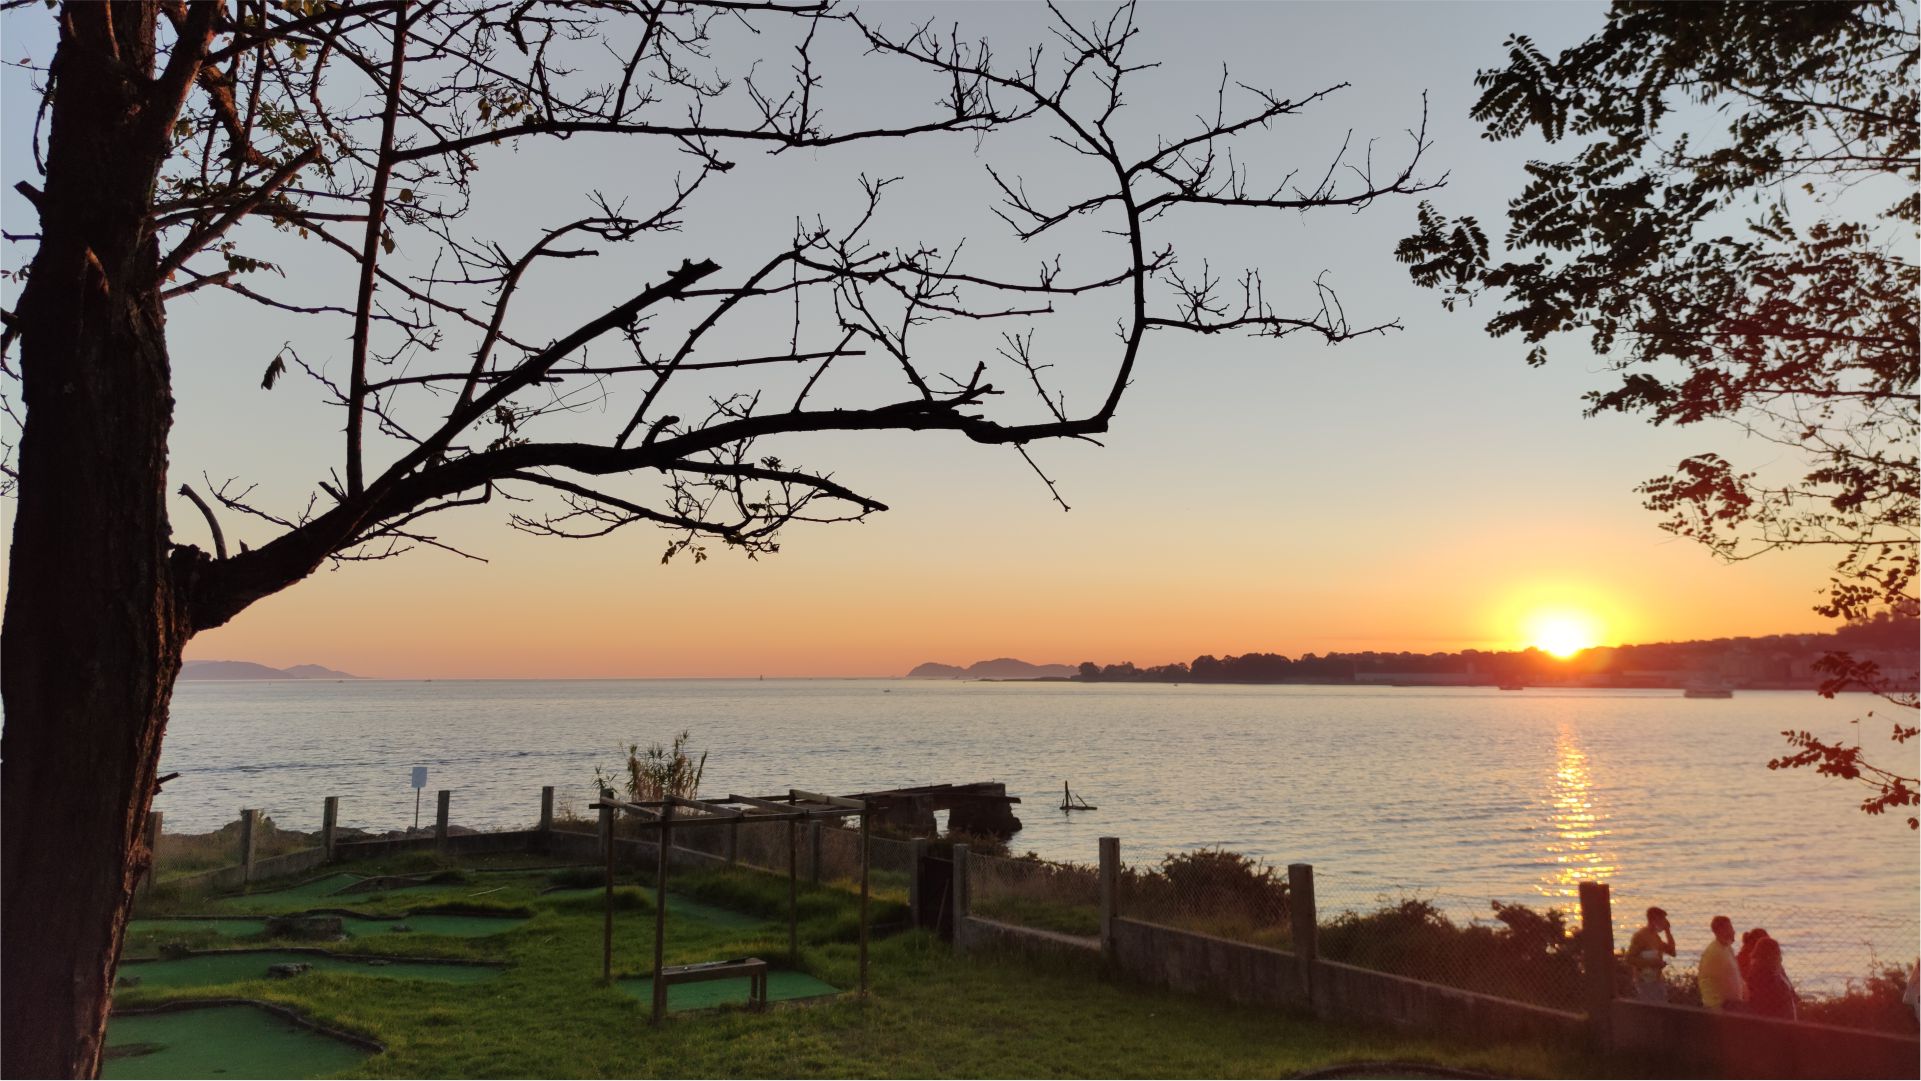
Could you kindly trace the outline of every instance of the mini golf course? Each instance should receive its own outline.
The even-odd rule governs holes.
[[[220,1005],[114,1017],[109,1028],[101,1077],[112,1079],[237,1077],[242,1078],[299,1078],[323,1076],[348,1070],[374,1053],[369,1049],[317,1032],[263,1007],[243,1004]]]
[[[487,916],[428,912],[394,917],[342,916],[342,928],[351,937],[388,936],[399,934],[438,935],[453,937],[483,937],[506,932],[526,922],[525,918],[510,916]],[[203,918],[137,919],[128,922],[129,935],[211,933],[224,938],[256,937],[265,933],[265,918],[229,917],[207,917]]]
[[[313,951],[269,950],[224,950],[158,960],[130,960],[122,963],[117,973],[121,980],[138,979],[136,986],[157,988],[208,987],[251,980],[271,978],[268,969],[275,965],[307,965],[312,972],[340,972],[391,979],[416,979],[458,983],[475,983],[497,977],[503,969],[495,965],[436,961],[429,959],[401,959],[367,958]],[[276,978],[276,982],[301,980],[305,974]]]

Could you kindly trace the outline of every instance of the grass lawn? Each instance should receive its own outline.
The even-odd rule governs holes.
[[[118,991],[116,1004],[133,1007],[191,998],[243,997],[288,1005],[323,1024],[377,1039],[389,1049],[337,1074],[346,1077],[923,1076],[1186,1076],[1279,1077],[1353,1060],[1422,1060],[1517,1077],[1579,1074],[1606,1068],[1559,1052],[1524,1046],[1478,1047],[1325,1024],[1306,1018],[1107,982],[1090,965],[999,956],[958,956],[928,933],[902,932],[873,941],[871,998],[815,998],[757,1013],[731,1007],[674,1014],[659,1031],[647,1026],[647,1005],[630,990],[650,971],[653,927],[651,892],[623,885],[618,894],[614,973],[627,987],[602,985],[600,891],[541,892],[556,879],[547,871],[470,868],[466,880],[354,899],[352,908],[370,914],[398,914],[451,905],[533,913],[498,934],[474,938],[424,933],[353,937],[329,947],[337,952],[480,958],[510,963],[500,975],[465,984],[366,975],[349,965],[271,981],[243,966],[202,966],[233,982],[188,987],[143,985]],[[838,889],[803,889],[800,957],[786,957],[786,881],[748,871],[676,875],[682,903],[669,902],[668,964],[754,955],[845,990],[856,985],[855,899]],[[205,949],[280,945],[170,921],[129,936],[127,956],[155,956],[165,942]],[[271,892],[260,891],[238,900],[163,899],[148,916],[274,911]],[[280,892],[283,912],[317,906],[312,890]],[[421,869],[418,858],[351,869],[369,874]],[[899,905],[875,904],[876,922],[899,920]]]

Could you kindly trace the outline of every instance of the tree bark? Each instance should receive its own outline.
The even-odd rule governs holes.
[[[134,886],[150,857],[142,840],[169,703],[189,625],[182,597],[204,555],[170,546],[166,506],[167,439],[172,410],[157,244],[148,227],[152,191],[180,102],[167,72],[155,76],[155,6],[75,3],[62,10],[45,191],[38,198],[43,238],[17,309],[25,418],[19,451],[19,492],[0,651],[6,729],[0,743],[0,944],[0,1074],[19,1077],[91,1077],[98,1069],[113,976]]]

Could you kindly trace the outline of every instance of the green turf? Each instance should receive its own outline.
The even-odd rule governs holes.
[[[119,978],[138,978],[140,988],[204,987],[267,978],[267,966],[286,963],[311,965],[313,972],[344,972],[395,979],[416,979],[440,982],[473,983],[494,978],[501,970],[493,966],[404,961],[378,964],[345,956],[277,951],[225,951],[164,960],[123,962],[118,971]],[[289,984],[304,978],[305,974],[286,979]]]
[[[698,1010],[730,1004],[746,1004],[749,980],[745,977],[732,978],[670,985],[668,989],[668,1010],[673,1011]],[[784,1001],[838,994],[839,989],[807,974],[783,969],[770,969],[768,973],[768,1001]],[[622,978],[616,981],[621,989],[645,1002],[651,1002],[653,980],[649,976]]]
[[[433,913],[425,913],[390,919],[342,917],[343,928],[349,936],[388,938],[410,934],[461,937],[483,937],[506,932],[527,922],[520,918]],[[225,938],[251,937],[264,934],[265,921],[257,919],[138,919],[129,922],[128,935],[209,933]],[[396,931],[401,926],[411,928],[410,932]]]
[[[364,1049],[301,1027],[267,1010],[247,1005],[229,1005],[138,1016],[116,1016],[110,1020],[102,1076],[107,1079],[240,1077],[245,1078],[314,1078],[349,1070],[370,1054]]]
[[[670,892],[668,896],[668,912],[670,924],[679,919],[732,931],[763,929],[776,921],[765,919],[751,914],[701,902],[688,897]],[[593,886],[547,891],[541,897],[556,900],[592,899],[604,894],[604,886]],[[652,890],[644,890],[644,896],[651,900],[654,895]],[[645,914],[635,917],[623,917],[646,919]]]
[[[266,921],[259,919],[138,919],[130,920],[127,927],[127,935],[209,933],[228,938],[256,936],[264,931]]]

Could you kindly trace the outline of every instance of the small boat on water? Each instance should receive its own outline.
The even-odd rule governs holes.
[[[1526,689],[1524,685],[1518,684],[1502,684],[1497,688],[1502,691],[1522,691]]]
[[[1067,782],[1063,782],[1063,799],[1059,809],[1065,812],[1081,810],[1090,811],[1099,809],[1093,805],[1089,804],[1081,797],[1072,794]]]
[[[1691,686],[1684,689],[1682,697],[1692,699],[1729,699],[1733,697],[1732,689],[1724,686],[1710,687]]]

